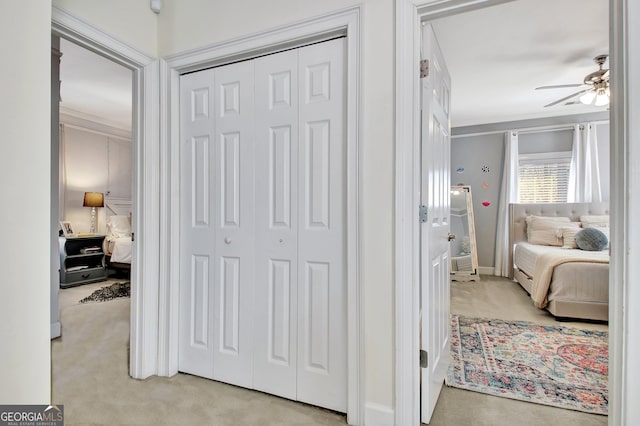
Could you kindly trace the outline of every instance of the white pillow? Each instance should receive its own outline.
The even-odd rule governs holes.
[[[562,248],[573,249],[577,249],[578,247],[576,243],[575,238],[576,234],[582,229],[577,226],[566,226],[566,224],[559,229],[559,235],[563,240],[563,244]]]
[[[131,236],[131,228],[128,216],[120,215],[116,215],[108,217],[107,222],[107,235],[113,237],[118,238]]]
[[[593,227],[597,227],[601,228],[604,227],[609,228],[609,215],[585,215],[580,217],[580,221],[583,228]]]
[[[539,245],[562,246],[563,242],[561,228],[567,227],[565,228],[573,227],[578,228],[580,223],[567,221],[568,222],[550,220],[539,218],[533,218],[529,227],[529,234],[528,243]]]
[[[528,215],[525,219],[527,227],[526,226],[527,234],[527,239],[530,243],[531,236],[531,232],[532,222],[535,220],[545,220],[549,221],[566,223],[570,222],[570,217],[554,216],[544,216]]]

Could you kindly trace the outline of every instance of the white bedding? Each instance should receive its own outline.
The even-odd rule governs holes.
[[[130,217],[123,215],[115,215],[107,217],[105,245],[105,252],[110,255],[110,262],[115,263],[126,263],[130,264],[132,260],[132,247],[131,234]]]
[[[111,239],[109,246],[111,249],[111,255],[110,262],[125,263],[131,263],[132,259],[132,243],[130,235],[129,237],[120,237]]]
[[[516,246],[514,254],[514,262],[517,268],[531,278],[540,270],[541,265],[537,265],[538,259],[556,255],[561,258],[575,258],[576,261],[560,264],[553,269],[551,280],[548,284],[548,292],[546,300],[543,300],[541,294],[538,294],[538,304],[543,305],[553,300],[569,300],[607,303],[608,299],[608,264],[609,254],[607,250],[600,252],[585,252],[581,250],[531,244],[526,242],[519,242]],[[532,288],[528,289],[533,298],[536,291],[536,286],[532,284]],[[595,263],[589,262],[586,258],[592,259]]]

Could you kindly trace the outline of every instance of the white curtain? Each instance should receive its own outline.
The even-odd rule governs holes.
[[[517,202],[518,198],[518,133],[514,131],[505,132],[505,148],[502,181],[499,198],[498,217],[496,234],[495,255],[495,266],[494,275],[499,276],[508,276],[509,268],[508,260],[509,258],[509,231],[508,214],[509,204]]]
[[[596,126],[592,123],[583,123],[575,126],[574,133],[567,199],[568,202],[602,202],[598,155]]]

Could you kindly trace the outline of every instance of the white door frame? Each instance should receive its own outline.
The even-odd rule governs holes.
[[[203,48],[169,56],[161,60],[160,70],[161,78],[160,99],[162,119],[160,171],[162,178],[159,189],[161,194],[160,255],[165,261],[160,274],[158,356],[159,374],[169,376],[178,373],[178,332],[180,227],[179,214],[180,187],[179,114],[179,78],[180,74],[247,59],[345,35],[347,40],[346,59],[346,84],[347,202],[347,300],[348,365],[347,414],[349,424],[359,425],[362,421],[363,388],[362,384],[363,372],[362,292],[360,286],[360,242],[359,238],[360,196],[360,173],[361,155],[358,147],[361,123],[360,108],[361,8],[357,6],[287,25],[211,45]]]
[[[143,379],[157,373],[158,287],[159,255],[158,250],[159,208],[159,162],[158,129],[159,82],[158,61],[103,32],[63,10],[53,6],[52,11],[52,33],[77,44],[133,71],[133,110],[132,131],[133,163],[132,227],[136,242],[133,247],[131,306],[130,317],[130,375],[134,378]]]
[[[619,189],[611,191],[612,233],[612,259],[610,267],[609,311],[610,325],[610,424],[628,424],[632,419],[640,417],[640,407],[632,402],[640,396],[640,381],[626,378],[640,376],[640,367],[631,361],[640,349],[640,339],[631,332],[640,321],[640,289],[629,284],[640,272],[640,266],[637,262],[637,242],[640,235],[640,224],[631,220],[633,211],[640,209],[640,197],[631,195],[640,194],[640,181],[637,168],[631,166],[640,159],[640,124],[628,118],[640,116],[640,86],[634,76],[640,72],[640,56],[632,55],[640,46],[640,30],[630,22],[640,19],[640,6],[633,0],[610,0],[610,57],[612,73],[611,140],[611,187]],[[420,411],[418,305],[419,266],[418,249],[418,198],[420,118],[420,92],[419,71],[421,21],[507,2],[511,0],[396,0],[396,199],[395,292],[396,334],[395,399],[396,425],[420,425]]]

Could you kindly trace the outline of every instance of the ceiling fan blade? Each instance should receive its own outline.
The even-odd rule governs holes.
[[[577,87],[586,86],[582,83],[578,83],[579,84],[554,85],[548,86],[546,86],[536,87],[535,90],[547,89],[566,88],[573,87]]]
[[[570,95],[555,101],[549,104],[544,106],[545,108],[548,107],[556,105],[566,100],[568,100],[579,95],[588,91],[593,90],[589,88],[590,89],[587,89],[581,90]]]
[[[609,79],[610,74],[610,70],[607,70],[602,77],[603,80],[605,80]]]

